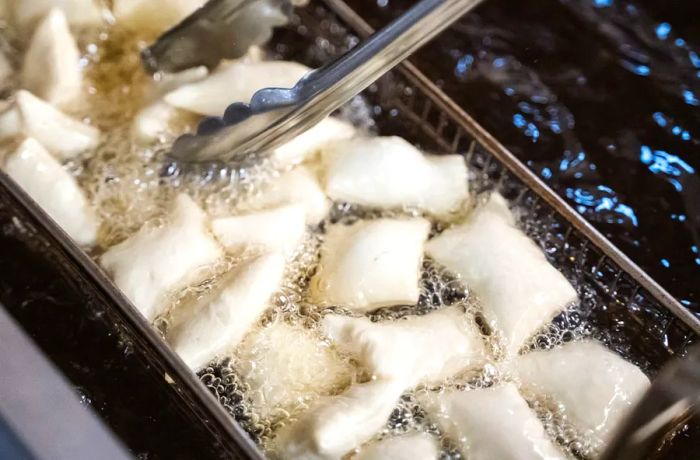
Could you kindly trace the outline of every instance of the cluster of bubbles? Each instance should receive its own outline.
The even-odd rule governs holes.
[[[147,103],[151,80],[140,69],[138,52],[145,38],[129,35],[114,27],[107,32],[92,33],[81,37],[82,48],[86,50],[86,71],[89,99],[75,111],[83,120],[99,127],[103,133],[103,143],[87,158],[79,158],[68,165],[100,214],[103,224],[95,255],[126,238],[144,225],[159,226],[176,192],[187,192],[214,217],[246,209],[246,202],[265,191],[265,185],[281,173],[269,160],[251,159],[235,165],[214,164],[187,166],[169,162],[166,147],[175,134],[165,134],[157,145],[143,146],[131,140],[132,117]],[[441,386],[421,387],[404,394],[385,427],[374,439],[379,439],[412,431],[422,431],[436,435],[441,441],[443,459],[462,459],[453,441],[445,437],[420,404],[421,397],[450,389],[485,388],[511,378],[497,361],[502,354],[499,337],[480,314],[479,301],[460,280],[426,257],[421,268],[421,291],[417,305],[382,308],[368,315],[372,321],[398,320],[410,315],[423,315],[446,306],[458,304],[464,307],[466,320],[476,323],[494,359],[478,373],[461,380],[447,381]],[[253,334],[280,322],[307,329],[318,336],[319,347],[329,347],[331,343],[318,332],[319,321],[329,312],[349,314],[339,307],[315,305],[308,297],[309,282],[320,269],[320,250],[327,226],[385,217],[425,217],[431,219],[433,235],[443,230],[450,222],[423,215],[416,209],[379,210],[342,203],[334,203],[328,217],[311,233],[289,265],[284,283],[273,297],[271,308],[263,315]],[[264,414],[253,401],[251,387],[240,374],[241,362],[235,349],[226,360],[211,364],[199,373],[200,379],[258,444],[272,455],[275,431],[290,423],[316,400],[329,395],[310,392],[292,411],[285,408],[265,408]],[[227,258],[200,276],[201,281],[173,295],[168,311],[154,322],[164,336],[178,321],[178,314],[203,299],[219,286],[224,276],[253,253]],[[527,397],[528,401],[540,418],[551,437],[577,457],[591,457],[600,447],[591,438],[572,429],[562,408],[551,401]],[[554,322],[536,334],[526,346],[532,348],[550,348],[564,342],[590,335],[594,332],[580,306],[573,306]],[[343,109],[343,116],[370,131],[374,129],[372,108],[359,97]],[[352,382],[367,378],[350,357],[339,356]],[[529,233],[548,232],[541,225],[525,221]],[[479,196],[454,218],[463,218],[484,196]],[[516,212],[521,221],[524,213]]]

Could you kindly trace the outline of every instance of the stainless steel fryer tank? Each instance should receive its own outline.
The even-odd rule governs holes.
[[[610,243],[490,135],[409,63],[404,63],[365,92],[362,96],[374,111],[378,131],[383,135],[398,134],[435,153],[459,153],[464,155],[471,171],[470,188],[476,194],[493,189],[499,189],[517,211],[521,226],[542,248],[550,261],[575,285],[583,305],[575,315],[565,312],[554,321],[569,328],[587,325],[595,336],[652,375],[672,357],[683,356],[688,345],[698,341],[700,322]],[[4,230],[48,257],[60,275],[79,292],[151,371],[153,382],[168,402],[210,440],[220,458],[261,458],[259,451],[215,396],[225,399],[227,388],[207,371],[198,378],[179,359],[88,255],[72,243],[41,209],[8,178],[0,172],[0,214]],[[271,49],[282,57],[317,65],[357,43],[358,38],[371,32],[367,24],[341,0],[323,0],[298,11],[289,29],[277,33]]]

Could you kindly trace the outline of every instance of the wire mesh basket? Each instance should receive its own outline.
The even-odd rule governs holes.
[[[434,153],[463,153],[470,169],[470,187],[475,196],[497,188],[510,202],[523,228],[541,247],[549,259],[576,287],[582,304],[576,310],[563,312],[554,322],[562,330],[581,330],[600,339],[652,375],[673,356],[682,356],[689,345],[698,341],[700,322],[605,239],[501,145],[410,64],[406,63],[384,77],[363,94],[364,102],[372,114],[378,131],[383,135],[398,134]],[[228,403],[225,410],[206,389],[219,396],[221,382],[199,382],[89,257],[74,245],[58,227],[22,192],[5,176],[0,173],[0,223],[4,229],[49,257],[72,287],[85,295],[104,321],[117,326],[123,341],[134,349],[144,364],[152,368],[158,384],[168,392],[170,400],[194,425],[203,427],[213,439],[222,458],[260,458],[260,454],[238,425],[231,422],[227,415],[236,415]],[[313,3],[296,14],[290,27],[275,34],[271,49],[281,57],[299,60],[316,67],[353,46],[371,31],[365,22],[340,0],[324,0],[323,4]],[[543,333],[534,343],[543,348],[549,344],[536,341],[547,337]]]
[[[688,345],[696,341],[700,332],[700,321],[616,248],[490,135],[414,67],[406,62],[400,68],[388,74],[363,94],[375,115],[374,119],[381,135],[400,135],[433,153],[456,153],[464,155],[470,171],[470,190],[476,195],[496,189],[506,197],[519,218],[521,226],[542,248],[552,264],[565,274],[578,289],[586,316],[580,320],[590,322],[602,331],[608,331],[607,341],[614,346],[628,340],[632,359],[652,372],[672,356],[683,355]],[[305,59],[310,65],[319,65],[352,46],[371,32],[369,26],[341,0],[325,0],[325,6],[313,5],[301,11],[293,26],[297,31],[280,34],[277,49],[283,57]],[[324,48],[322,52],[315,50],[313,45]]]

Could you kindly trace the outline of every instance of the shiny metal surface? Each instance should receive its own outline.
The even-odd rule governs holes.
[[[175,140],[171,155],[180,160],[197,162],[215,160],[226,160],[250,154],[267,152],[311,127],[363,90],[432,38],[482,1],[480,0],[422,0],[400,17],[334,62],[310,73],[290,89],[264,88],[254,94],[249,105],[238,103],[231,104],[222,118],[208,118],[200,123],[197,134],[186,134]]]
[[[223,59],[233,59],[243,56],[251,46],[264,44],[270,38],[273,28],[285,25],[288,21],[287,14],[293,4],[286,0],[211,0],[183,21],[159,37],[157,41],[142,52],[142,60],[146,69],[153,73],[160,71],[167,72],[176,72],[198,66],[214,67]]]
[[[635,408],[601,457],[601,460],[641,460],[648,458],[648,454],[667,434],[683,424],[690,417],[700,414],[700,346],[694,346],[685,358],[672,362],[657,376],[648,392]]]
[[[81,405],[77,396],[67,382],[47,360],[0,304],[0,392],[0,423],[0,429],[6,428],[15,435],[15,444],[20,444],[27,453],[25,457],[7,456],[10,446],[0,442],[0,457],[7,458],[42,460],[85,460],[97,457],[106,460],[125,460],[131,457],[90,409]],[[13,451],[17,456],[22,449],[14,447]]]

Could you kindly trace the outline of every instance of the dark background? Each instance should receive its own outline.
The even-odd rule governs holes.
[[[700,87],[700,3],[696,0],[488,0],[411,58],[419,68],[529,166],[631,258],[696,314],[700,315]],[[381,26],[416,2],[405,0],[348,0],[376,28]]]

